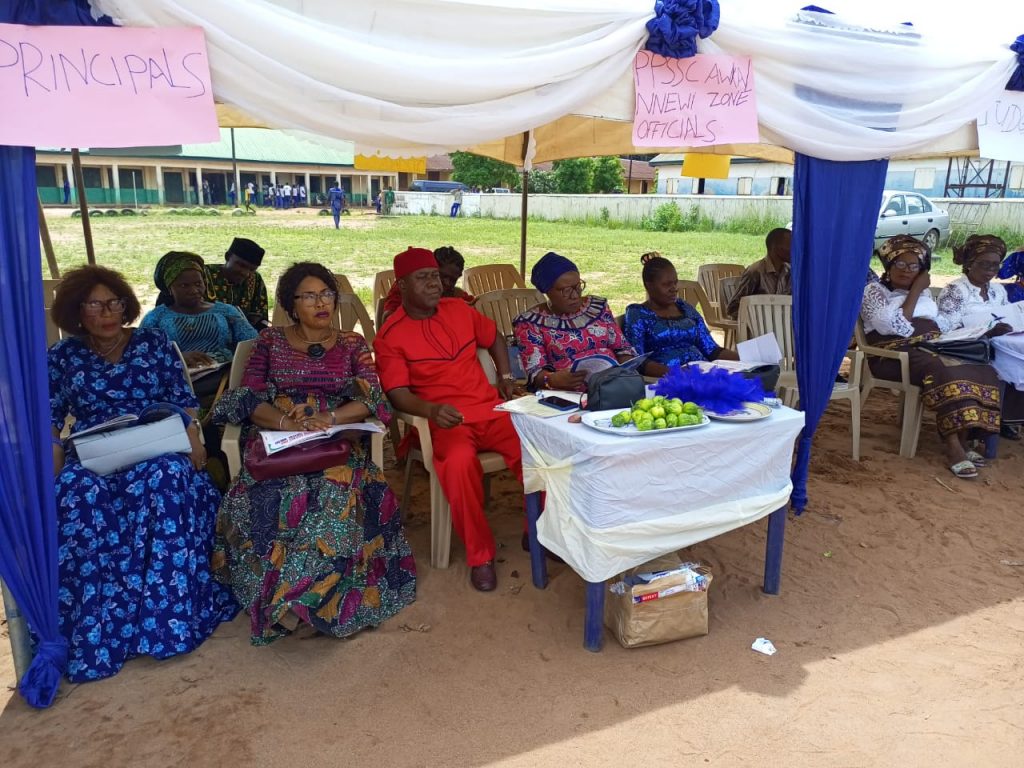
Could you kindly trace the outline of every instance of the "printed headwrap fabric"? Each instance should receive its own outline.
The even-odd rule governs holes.
[[[922,262],[926,270],[930,268],[930,251],[925,243],[909,235],[898,235],[886,240],[880,247],[878,251],[880,261],[887,272],[892,264],[901,257],[911,256]]]
[[[985,235],[971,235],[960,248],[954,248],[954,263],[967,267],[983,253],[996,252],[1001,261],[1006,255],[1007,249],[1005,242],[995,235],[987,234]]]
[[[156,305],[173,305],[173,298],[170,292],[170,285],[186,270],[194,270],[199,271],[205,282],[207,300],[214,301],[211,276],[203,259],[199,255],[187,252],[174,251],[166,253],[158,262],[154,272],[154,282],[159,292]]]

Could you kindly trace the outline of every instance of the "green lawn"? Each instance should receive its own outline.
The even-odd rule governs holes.
[[[160,256],[170,249],[194,250],[212,263],[219,263],[233,236],[250,237],[268,251],[261,271],[272,293],[278,276],[290,263],[304,259],[322,262],[334,271],[346,274],[369,307],[374,273],[391,267],[393,255],[411,245],[433,248],[451,244],[464,254],[468,265],[519,262],[519,224],[518,220],[456,219],[438,216],[403,216],[383,219],[360,213],[342,218],[342,230],[336,232],[331,218],[318,216],[313,211],[261,213],[253,217],[209,216],[174,216],[159,212],[143,217],[98,217],[91,220],[98,263],[121,270],[137,290],[146,309],[155,297],[151,271]],[[717,262],[748,264],[764,254],[763,236],[712,232],[663,233],[555,222],[529,221],[527,267],[551,249],[576,261],[592,292],[609,298],[615,312],[623,312],[627,303],[643,300],[639,255],[657,249],[674,262],[681,278],[694,279],[699,264]],[[48,222],[59,265],[63,271],[86,261],[80,220],[50,212]],[[947,253],[936,265],[936,273],[952,274],[957,271]]]

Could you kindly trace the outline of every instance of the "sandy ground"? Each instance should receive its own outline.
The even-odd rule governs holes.
[[[389,623],[345,641],[294,636],[264,649],[249,646],[245,618],[226,624],[194,654],[162,662],[137,659],[111,680],[76,686],[65,684],[54,708],[34,712],[9,690],[14,677],[5,640],[0,644],[0,765],[17,766],[432,766],[1020,766],[1024,752],[1024,522],[1020,503],[1024,448],[1001,440],[1001,457],[974,482],[957,481],[943,466],[931,422],[927,421],[916,460],[898,458],[895,399],[876,390],[863,415],[863,460],[849,459],[849,421],[843,405],[835,405],[822,424],[812,471],[808,512],[788,522],[781,596],[769,597],[760,592],[765,530],[763,522],[695,546],[686,553],[714,567],[709,636],[645,649],[624,650],[609,636],[600,655],[582,649],[583,582],[564,566],[550,566],[551,583],[544,592],[531,587],[527,555],[520,550],[519,488],[509,479],[496,483],[490,516],[501,544],[497,593],[473,593],[458,543],[449,570],[431,569],[425,476],[419,475],[406,519],[420,566],[418,601]],[[768,636],[780,650],[771,658],[749,650],[755,637]]]

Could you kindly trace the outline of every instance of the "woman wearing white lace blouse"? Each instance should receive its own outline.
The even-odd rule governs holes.
[[[885,271],[880,282],[868,284],[864,290],[861,314],[867,339],[873,345],[908,353],[911,382],[921,387],[923,404],[936,412],[936,423],[951,471],[959,478],[977,478],[977,468],[985,464],[983,456],[967,447],[971,431],[997,432],[1000,420],[1000,394],[998,380],[991,366],[966,364],[919,348],[919,342],[935,338],[949,328],[949,323],[940,313],[929,291],[930,251],[923,243],[905,234],[887,240],[878,251]],[[873,357],[868,361],[872,372],[882,378],[898,379],[900,375],[898,360]]]
[[[993,235],[972,235],[954,253],[954,262],[962,266],[964,275],[945,287],[938,298],[939,311],[951,329],[965,327],[992,326],[991,337],[1011,332],[1008,317],[1019,311],[1009,300],[1005,286],[994,280],[1007,250],[1005,241]],[[1024,419],[1024,392],[1020,392],[1015,385],[1024,383],[1017,381],[1006,381],[1012,386],[1004,387],[1003,396],[1001,434],[1010,439],[1019,439],[1018,426]]]

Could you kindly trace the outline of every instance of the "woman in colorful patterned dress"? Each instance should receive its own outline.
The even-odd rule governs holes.
[[[678,297],[678,276],[673,263],[656,252],[650,252],[640,258],[643,265],[642,277],[648,299],[642,304],[627,305],[624,323],[626,337],[639,355],[650,354],[642,369],[646,376],[660,377],[665,375],[672,364],[684,365],[690,362],[721,359],[736,360],[738,356],[735,351],[722,348],[714,340],[705,322],[696,309]]]
[[[305,623],[324,634],[343,637],[386,621],[415,599],[415,563],[404,534],[398,504],[380,469],[371,462],[367,433],[354,433],[348,464],[310,473],[256,481],[245,466],[222,502],[218,524],[218,552],[213,560],[220,579],[231,583],[236,598],[250,615],[252,644],[269,644]],[[306,262],[291,266],[280,279],[277,300],[296,324],[261,331],[239,388],[226,393],[214,407],[214,420],[246,425],[242,452],[247,460],[259,440],[259,428],[278,430],[319,430],[333,425],[359,422],[371,416],[389,422],[390,415],[368,347],[360,335],[331,328],[338,289],[332,273],[320,265]]]
[[[58,522],[60,628],[69,645],[68,677],[73,683],[113,676],[129,658],[148,654],[160,660],[198,648],[221,621],[230,620],[237,610],[229,592],[212,578],[209,561],[219,496],[204,471],[205,455],[194,421],[188,430],[193,453],[163,455],[102,477],[82,467],[72,450],[66,456],[59,438],[67,416],[75,417],[75,429],[82,430],[162,401],[178,405],[194,414],[198,404],[188,387],[180,360],[163,331],[124,327],[139,316],[139,302],[123,278],[113,270],[92,266],[67,272],[58,289],[51,313],[56,324],[69,336],[50,348],[48,358]]]
[[[595,355],[604,355],[620,362],[634,357],[636,353],[616,323],[604,298],[583,295],[586,287],[575,264],[557,253],[549,252],[536,263],[531,273],[531,283],[547,297],[547,301],[519,315],[514,321],[514,334],[530,389],[550,389],[580,391],[585,389],[586,374],[582,371],[574,372],[570,369],[576,360]]]
[[[872,345],[908,353],[910,378],[913,384],[921,386],[923,405],[936,411],[936,422],[951,471],[959,478],[977,478],[977,468],[985,464],[984,456],[969,448],[971,432],[998,432],[1000,423],[1000,390],[998,380],[992,366],[968,364],[927,351],[917,346],[920,342],[936,338],[951,327],[941,314],[929,291],[931,254],[924,243],[908,235],[899,235],[886,241],[878,251],[885,272],[879,283],[868,284],[864,290],[861,313],[867,340]],[[874,374],[887,379],[900,379],[899,360],[871,357],[868,364]]]

